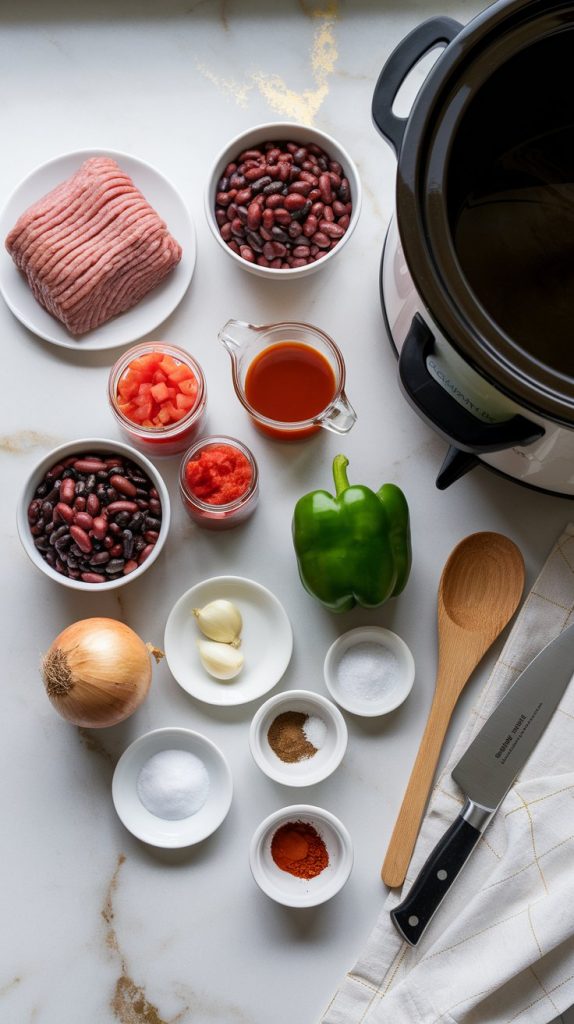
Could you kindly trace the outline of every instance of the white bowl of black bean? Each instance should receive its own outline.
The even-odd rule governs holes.
[[[147,458],[131,447],[118,441],[99,438],[85,438],[66,443],[52,450],[32,470],[20,496],[17,512],[17,526],[21,542],[31,561],[50,578],[72,589],[97,592],[118,588],[141,576],[156,560],[166,540],[170,521],[170,503],[167,489],[159,472]]]
[[[311,274],[331,261],[349,241],[358,220],[361,204],[361,185],[357,168],[347,151],[332,136],[301,124],[286,122],[272,122],[259,125],[235,137],[217,156],[209,177],[205,195],[205,211],[212,233],[225,252],[245,269],[259,276],[275,279],[291,279]]]

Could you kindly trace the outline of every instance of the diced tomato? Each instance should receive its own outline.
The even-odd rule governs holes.
[[[188,410],[192,409],[195,404],[195,399],[180,393],[176,395],[176,407],[179,409]]]
[[[160,403],[164,402],[169,399],[169,391],[165,383],[156,383],[151,389],[151,394],[156,402]]]
[[[181,393],[186,395],[195,399],[197,395],[198,386],[196,378],[192,377],[191,379],[186,379],[182,380],[179,384],[179,389]]]
[[[169,355],[164,355],[161,361],[158,365],[160,370],[167,375],[171,374],[179,365],[175,359]]]
[[[175,369],[168,374],[170,382],[174,384],[179,384],[185,380],[196,380],[190,368],[183,364],[179,364]]]
[[[158,350],[132,360],[118,381],[117,390],[117,400],[118,410],[128,419],[146,428],[159,428],[168,427],[186,416],[197,402],[198,382],[193,372],[188,366],[162,351]]]

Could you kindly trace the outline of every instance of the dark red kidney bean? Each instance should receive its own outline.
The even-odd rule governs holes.
[[[323,218],[325,221],[334,222],[335,218],[335,215],[333,211],[332,206],[326,205],[323,214]]]
[[[54,507],[54,521],[61,521],[70,524],[73,520],[74,516],[74,512],[70,505],[60,502]]]
[[[236,218],[238,206],[234,203],[231,203],[227,209],[227,220],[231,222]]]
[[[231,223],[231,231],[233,235],[237,238],[241,238],[244,236],[245,230],[244,226],[239,218],[235,218]]]
[[[274,217],[276,222],[280,225],[284,227],[288,226],[291,222],[291,216],[287,210],[283,208],[279,208],[274,211]]]
[[[253,231],[246,231],[246,243],[256,252],[261,253],[263,249],[263,241],[258,233]]]
[[[46,522],[52,521],[54,506],[52,502],[45,500],[42,505],[41,510],[41,514]]]
[[[243,206],[239,206],[237,209],[237,218],[243,225],[247,225],[247,207]]]
[[[78,459],[73,463],[73,467],[78,473],[87,474],[92,474],[102,470],[108,469],[104,461],[97,459]]]
[[[96,494],[90,494],[86,501],[86,511],[93,517],[98,515],[100,510],[100,500]]]
[[[318,177],[313,173],[307,170],[302,170],[300,177],[302,181],[310,185],[309,191],[313,188],[317,187],[319,183]]]
[[[232,200],[229,194],[230,193],[219,191],[216,196],[216,202],[218,206],[227,207]]]
[[[35,523],[39,517],[41,506],[41,502],[37,499],[33,499],[28,508],[28,519],[30,523]]]
[[[272,242],[268,240],[265,244],[263,248],[263,254],[266,259],[270,262],[274,261],[275,255]]]
[[[70,534],[81,552],[86,553],[91,552],[93,548],[92,541],[88,534],[79,526],[74,524],[70,528]]]
[[[337,223],[341,227],[346,231],[348,228],[350,221],[349,215],[344,215],[338,219]]]
[[[280,161],[278,165],[278,176],[279,180],[283,183],[287,182],[290,176],[290,167],[288,161]]]
[[[341,182],[341,177],[333,172],[329,171],[328,173],[331,183],[332,189],[336,192],[340,186]]]
[[[62,474],[66,468],[63,463],[59,463],[52,467],[46,474],[46,479],[51,481]]]
[[[233,173],[229,179],[229,186],[238,190],[244,189],[246,183],[243,174]]]
[[[309,259],[305,258],[293,258],[291,261],[291,267],[296,268],[307,265]]]
[[[294,247],[292,251],[293,257],[298,258],[307,258],[310,254],[310,246],[306,245],[299,245]]]
[[[240,248],[237,242],[233,239],[227,243],[229,248],[238,255],[239,255],[240,251]]]
[[[312,241],[320,248],[330,248],[330,238],[325,234],[318,230],[312,237]]]
[[[272,239],[271,231],[266,229],[265,227],[261,226],[258,233],[264,241],[271,241]]]
[[[109,551],[113,547],[115,543],[115,539],[111,535],[107,535],[103,541],[103,545],[105,549]]]
[[[76,492],[76,484],[74,480],[70,478],[67,478],[61,483],[59,497],[61,502],[70,505],[74,500]]]
[[[263,256],[259,256],[256,261],[258,266],[268,267],[270,266],[270,262]]]
[[[316,217],[311,213],[307,218],[302,227],[302,231],[303,235],[309,238],[315,233],[318,228],[318,221]]]
[[[137,503],[129,500],[119,500],[110,503],[107,507],[107,511],[108,515],[113,515],[118,512],[124,512],[135,513],[138,509]]]
[[[247,225],[250,230],[256,231],[260,226],[262,218],[262,210],[258,203],[252,202],[247,209]]]
[[[283,206],[283,196],[279,195],[272,195],[267,198],[265,204],[266,208],[271,209],[275,209],[279,208]]]
[[[105,537],[107,532],[108,526],[106,518],[102,516],[98,516],[93,519],[92,530],[93,535],[96,540],[103,540]]]
[[[215,212],[215,216],[217,223],[220,228],[226,223],[227,219],[226,212],[222,209],[217,209]]]
[[[250,183],[252,187],[255,182],[261,177],[261,168],[259,164],[250,167],[245,170],[244,174],[246,181]]]
[[[319,188],[323,202],[330,205],[333,200],[332,187],[332,183],[328,173],[323,173],[319,178]]]
[[[255,262],[255,256],[253,250],[250,246],[245,244],[240,246],[239,253],[241,257],[249,262]]]
[[[250,202],[252,198],[253,193],[251,188],[247,187],[238,191],[236,198],[236,202],[238,206],[247,206]]]
[[[297,238],[301,233],[301,224],[295,221],[292,221],[288,228],[288,234],[291,239]]]
[[[137,490],[135,483],[124,476],[119,474],[114,474],[110,476],[109,481],[110,485],[118,492],[129,498],[135,497]]]
[[[122,555],[123,549],[123,545],[117,541],[109,550],[110,555],[112,558],[116,558]]]
[[[123,570],[123,574],[126,575],[132,572],[138,568],[138,562],[133,559],[129,559],[125,564]]]
[[[161,501],[157,498],[150,498],[149,506],[151,512],[155,514],[156,516],[161,514]]]
[[[326,221],[321,221],[319,226],[321,231],[331,239],[334,240],[339,240],[345,233],[345,229],[338,224]]]
[[[149,556],[152,552],[155,546],[154,544],[148,544],[140,553],[138,557],[138,563],[141,565]]]
[[[221,227],[220,232],[222,238],[227,242],[232,238],[232,233],[231,224],[228,222]]]
[[[347,210],[346,205],[338,200],[334,200],[332,207],[334,213],[337,218],[342,216],[346,214]]]
[[[290,184],[288,190],[288,194],[299,194],[307,197],[311,190],[311,186],[308,182],[304,181],[297,181]]]
[[[276,215],[275,211],[269,208],[265,208],[262,213],[262,224],[267,230],[271,230],[275,222]],[[290,221],[289,215],[288,215]]]
[[[321,197],[320,188],[315,188],[311,190],[308,198],[313,202],[319,201]]]
[[[97,584],[106,582],[106,577],[103,575],[98,573],[86,571],[80,573],[80,577],[83,582],[93,584]]]
[[[318,218],[322,217],[323,212],[324,208],[324,202],[316,202],[312,204],[310,213],[314,216]]]
[[[90,531],[92,529],[94,520],[87,512],[76,512],[74,516],[74,523],[81,528],[86,531]]]
[[[296,193],[291,193],[284,197],[283,204],[284,208],[290,212],[301,210],[305,205],[306,201],[304,196],[299,195]]]
[[[295,162],[299,163],[303,163],[307,159],[308,153],[306,147],[299,147],[293,154]]]
[[[259,149],[254,148],[243,151],[238,158],[238,163],[240,163],[249,160],[260,161],[263,157],[263,152]]]
[[[143,535],[144,538],[147,543],[155,543],[159,536],[159,532],[155,530],[146,530]]]

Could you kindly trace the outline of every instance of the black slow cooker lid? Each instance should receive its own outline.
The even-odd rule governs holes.
[[[574,3],[545,0],[501,0],[471,22],[447,47],[421,89],[409,118],[399,156],[397,180],[397,218],[404,251],[415,284],[432,317],[452,344],[475,369],[518,403],[548,417],[571,425],[574,421],[574,104],[570,82],[574,51]]]

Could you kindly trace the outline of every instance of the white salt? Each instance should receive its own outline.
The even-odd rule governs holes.
[[[392,691],[398,680],[400,672],[399,660],[389,648],[372,641],[364,641],[348,648],[341,657],[336,668],[337,681],[341,694],[348,698],[353,698],[366,701],[377,701]]]
[[[209,777],[204,764],[198,757],[187,751],[174,749],[161,751],[149,758],[140,771],[137,780],[137,793],[144,807],[157,817],[168,820],[179,820],[195,814],[205,803],[209,789]]]
[[[323,719],[315,715],[309,715],[306,719],[303,725],[303,731],[306,739],[310,743],[318,750],[323,746],[327,731],[327,726]]]

